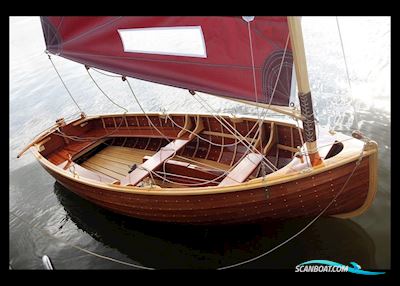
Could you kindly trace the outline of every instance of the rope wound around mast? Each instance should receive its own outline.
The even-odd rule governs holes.
[[[321,164],[322,160],[318,152],[316,140],[315,121],[312,102],[311,92],[303,93],[299,92],[298,96],[301,109],[301,115],[304,117],[303,122],[303,127],[305,138],[307,149],[312,166],[317,166]]]

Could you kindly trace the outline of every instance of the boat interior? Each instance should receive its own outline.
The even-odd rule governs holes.
[[[291,124],[278,121],[263,121],[260,125],[256,118],[215,117],[211,115],[169,114],[130,114],[128,115],[108,115],[84,117],[66,124],[63,119],[58,119],[56,128],[44,136],[36,146],[40,154],[53,164],[82,177],[102,182],[125,186],[148,186],[164,188],[176,188],[235,185],[273,172],[287,165],[299,151],[298,146],[302,146],[300,134],[302,130]],[[328,153],[327,157],[336,155],[341,149],[334,145]],[[264,156],[268,159],[267,163]]]

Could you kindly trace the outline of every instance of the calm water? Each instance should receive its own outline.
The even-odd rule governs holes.
[[[56,183],[54,179],[44,171],[29,152],[19,160],[15,156],[34,136],[59,118],[74,115],[77,111],[44,53],[45,46],[38,17],[10,17],[10,172],[9,261],[14,269],[42,269],[41,255],[50,255],[56,269],[126,269],[130,267],[96,257],[66,245],[61,241],[104,255],[132,263],[154,268],[215,268],[236,263],[262,254],[294,234],[307,224],[310,219],[298,219],[280,223],[222,227],[193,227],[143,222],[111,213],[83,200]],[[355,128],[379,143],[379,172],[378,193],[371,208],[365,214],[350,220],[321,218],[306,231],[283,247],[262,258],[240,267],[265,269],[282,268],[293,269],[299,263],[312,259],[327,259],[347,264],[353,260],[365,268],[390,269],[390,190],[391,143],[390,124],[390,17],[339,17],[353,92],[349,92],[335,17],[304,17],[303,28],[309,72],[317,118],[322,126],[331,127],[337,122],[336,129],[348,134]],[[121,112],[96,90],[82,65],[53,56],[55,63],[75,98],[87,114]],[[135,91],[147,111],[165,110],[169,112],[206,111],[183,90],[131,79]],[[131,113],[140,111],[126,86],[120,79],[107,77],[94,73],[98,82],[118,103],[127,107]],[[213,97],[203,95],[220,112],[248,114],[258,114],[255,109]],[[50,238],[16,218],[12,213],[19,215],[36,227],[59,239]],[[355,106],[349,103],[355,98]]]

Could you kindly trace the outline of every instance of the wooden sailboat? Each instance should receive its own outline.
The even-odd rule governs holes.
[[[322,212],[326,215],[347,218],[361,214],[372,204],[377,188],[377,144],[356,132],[353,137],[336,132],[321,131],[316,134],[300,21],[298,17],[42,17],[42,25],[48,52],[82,63],[88,68],[97,68],[122,75],[123,81],[128,76],[188,89],[196,97],[195,91],[202,91],[288,115],[296,120],[273,119],[261,116],[245,117],[209,114],[129,113],[83,116],[70,122],[59,119],[55,125],[34,139],[18,156],[30,148],[42,166],[60,183],[83,198],[114,212],[146,220],[194,224],[217,224],[242,223],[270,219],[315,216]],[[200,36],[200,53],[172,53],[169,49],[145,51],[135,37],[142,39],[139,31],[161,32],[161,39],[168,41],[172,38],[163,32],[169,30],[194,31]],[[296,74],[301,112],[288,107],[291,87],[293,61]],[[297,119],[302,121],[303,127],[296,124]]]

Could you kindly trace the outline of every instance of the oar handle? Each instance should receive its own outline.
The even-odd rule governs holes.
[[[60,125],[56,124],[45,130],[39,134],[37,138],[35,139],[24,148],[17,156],[17,158],[19,158],[31,147],[38,142],[42,141],[44,138],[45,137],[49,135],[49,133],[53,132],[55,128],[58,128],[59,126]]]
[[[36,141],[34,142],[32,142],[25,147],[17,156],[17,158],[20,158],[29,148],[33,146]]]

